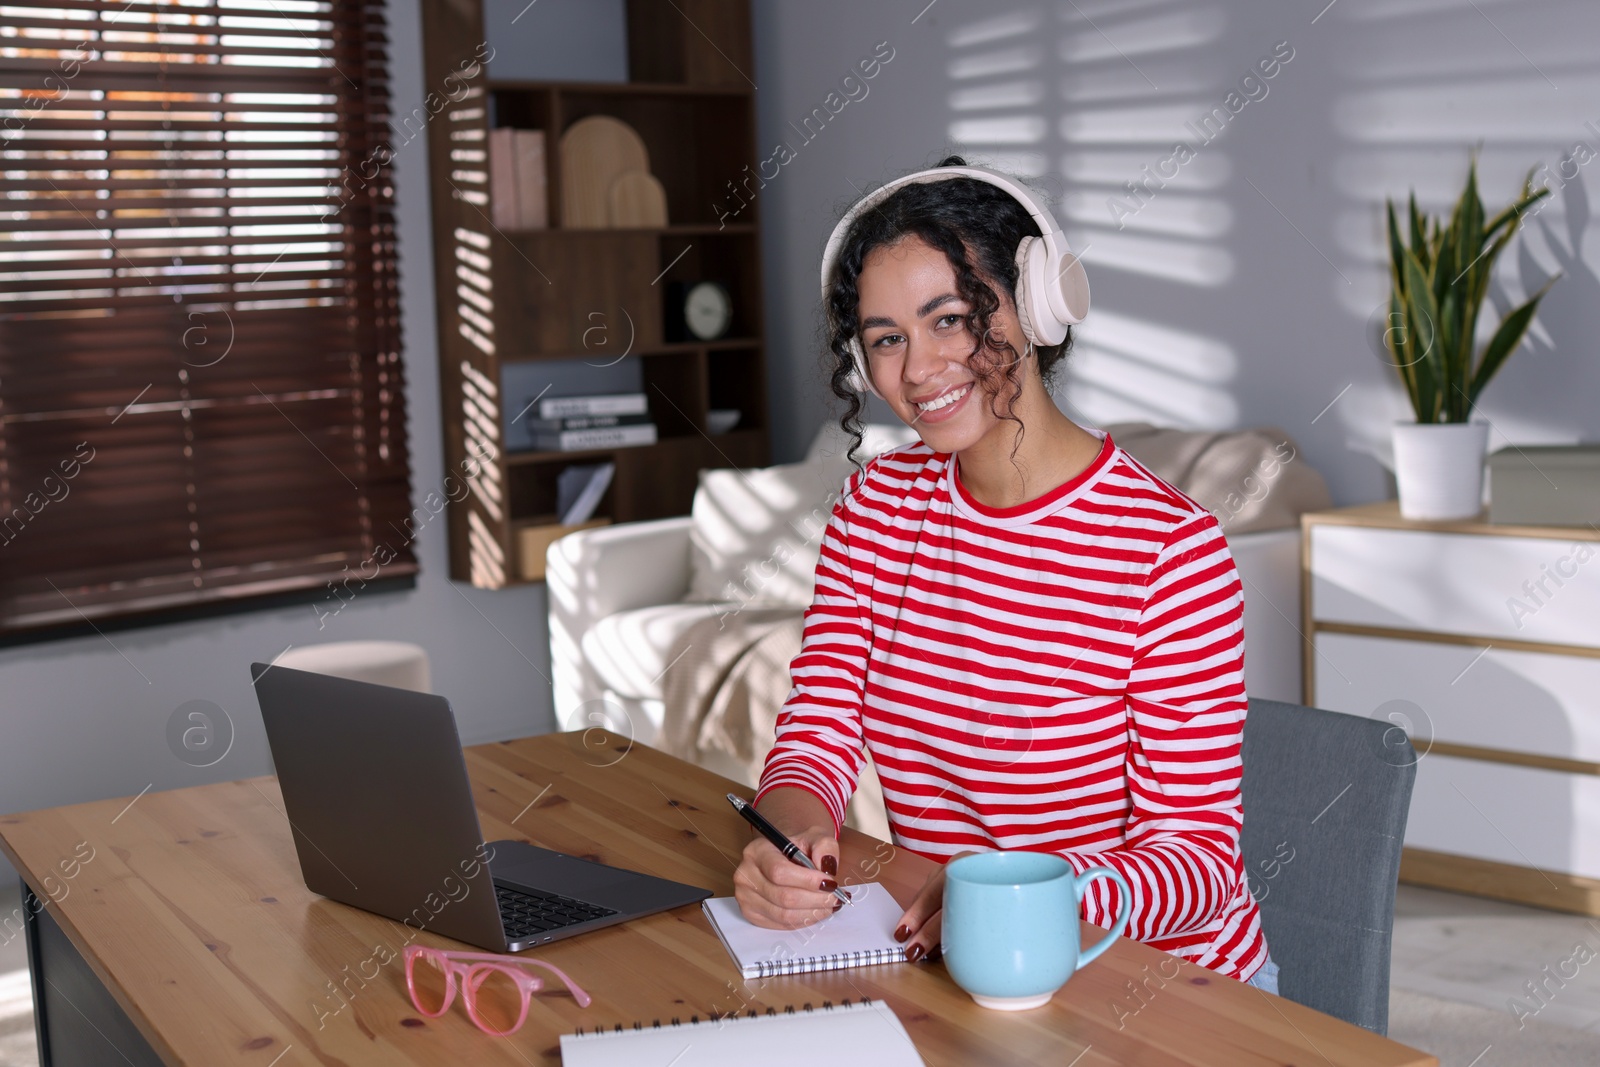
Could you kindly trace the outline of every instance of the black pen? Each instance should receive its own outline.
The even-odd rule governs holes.
[[[757,811],[755,807],[733,793],[727,793],[726,797],[744,819],[781,851],[786,858],[809,869],[818,870],[805,852]],[[854,906],[848,894],[836,886],[832,893],[842,902]]]

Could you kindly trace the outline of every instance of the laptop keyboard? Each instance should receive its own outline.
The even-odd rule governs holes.
[[[495,888],[499,907],[507,936],[512,940],[520,940],[556,929],[616,914],[617,910],[604,908],[564,896],[519,890],[496,884]]]

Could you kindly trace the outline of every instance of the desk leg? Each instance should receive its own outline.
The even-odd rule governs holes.
[[[47,902],[41,902],[24,881],[23,890],[28,956],[32,985],[40,1067],[78,1067],[84,1065],[128,1064],[132,1067],[163,1067],[163,1062],[55,922]]]

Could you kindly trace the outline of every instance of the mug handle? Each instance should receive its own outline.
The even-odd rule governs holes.
[[[1080,951],[1076,971],[1094,960],[1122,936],[1131,915],[1132,897],[1128,884],[1120,873],[1109,867],[1102,866],[1089,869],[1074,879],[1075,895],[1080,907],[1086,887],[1096,878],[1108,878],[1114,881],[1121,891],[1121,907],[1117,918],[1107,935],[1086,951]]]

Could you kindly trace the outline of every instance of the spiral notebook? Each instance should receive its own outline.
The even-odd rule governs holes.
[[[888,963],[905,962],[904,946],[893,939],[893,932],[904,910],[880,883],[867,883],[843,887],[854,902],[817,923],[794,930],[780,930],[756,926],[744,918],[735,897],[712,898],[702,902],[703,909],[745,979]]]
[[[831,1061],[869,1063],[876,1067],[925,1067],[901,1021],[887,1005],[864,998],[856,1003],[792,1006],[755,1013],[664,1024],[659,1020],[560,1036],[562,1067],[637,1067],[646,1063],[680,1067],[811,1067]]]

